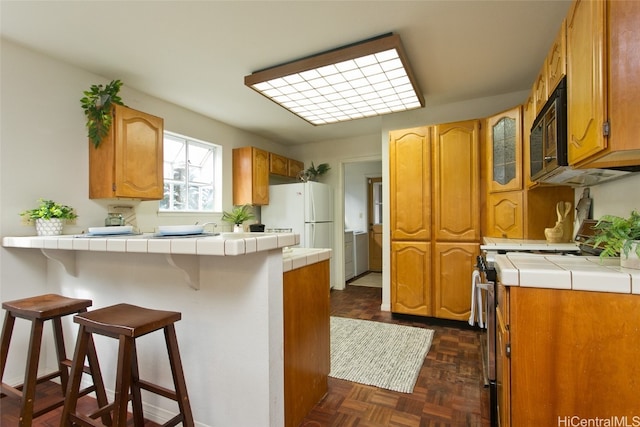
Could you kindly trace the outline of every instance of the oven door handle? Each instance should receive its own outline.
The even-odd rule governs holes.
[[[476,286],[477,287],[488,291],[494,289],[494,283],[492,282],[488,282],[490,283],[477,283]]]

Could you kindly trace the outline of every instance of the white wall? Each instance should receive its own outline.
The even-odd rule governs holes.
[[[1,121],[0,134],[0,236],[35,235],[34,227],[22,225],[19,212],[36,206],[38,198],[47,198],[75,207],[79,215],[76,226],[66,226],[65,233],[77,233],[91,226],[103,226],[109,202],[88,199],[88,151],[90,147],[86,136],[85,119],[79,100],[92,84],[104,84],[118,76],[103,77],[78,69],[3,39],[1,41],[0,88]],[[224,163],[223,209],[231,208],[231,167],[232,147],[254,145],[275,152],[285,152],[284,147],[265,139],[128,88],[125,83],[120,94],[128,106],[165,118],[165,129],[223,145]],[[47,260],[39,251],[0,248],[0,294],[3,301],[52,292],[62,292],[47,284]],[[138,223],[145,231],[152,230],[159,221],[165,224],[219,221],[220,214],[186,217],[156,215],[158,202],[137,202]],[[20,378],[24,368],[23,361],[10,358],[4,381]],[[17,354],[26,354],[26,340],[16,339],[10,349]],[[17,321],[15,337],[28,337],[28,327]],[[100,291],[95,291],[98,301],[103,296]]]
[[[590,196],[592,199],[592,218],[597,219],[606,214],[624,217],[628,217],[631,211],[635,209],[640,211],[640,172],[627,177],[595,186],[590,187]],[[576,191],[576,205],[582,194],[583,189],[579,187]]]

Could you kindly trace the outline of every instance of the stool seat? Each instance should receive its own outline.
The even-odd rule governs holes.
[[[157,330],[175,322],[181,320],[181,312],[154,310],[123,303],[92,311],[80,314],[74,317],[74,322],[82,324],[92,332],[113,337],[121,335],[136,338]]]
[[[1,341],[1,369],[0,378],[4,378],[5,370],[16,317],[31,321],[32,326],[23,384],[14,387],[3,382],[1,384],[2,393],[20,399],[21,403],[19,426],[31,426],[33,419],[63,405],[68,382],[69,370],[72,364],[66,355],[61,318],[65,316],[85,312],[92,304],[91,299],[77,299],[55,294],[47,294],[27,298],[3,302],[2,307],[6,312]],[[42,341],[43,327],[45,321],[52,321],[54,339],[58,363],[58,369],[51,373],[38,377],[38,368]],[[92,376],[93,384],[77,392],[80,397],[95,391],[98,401],[106,403],[106,395],[99,369],[95,348],[92,340],[87,343],[87,354],[89,366],[85,367],[83,358],[81,369]],[[60,378],[62,396],[57,399],[47,399],[47,404],[39,408],[35,408],[35,397],[37,385],[55,378]],[[105,415],[104,421],[110,421]]]
[[[78,313],[92,305],[92,300],[71,298],[55,294],[48,294],[22,299],[2,303],[2,308],[10,312],[16,317],[28,319],[40,319],[47,320],[55,317],[68,315]]]
[[[163,425],[167,427],[181,423],[186,427],[195,426],[188,396],[179,352],[174,323],[182,318],[180,312],[156,310],[123,303],[75,315],[74,320],[79,326],[77,342],[70,374],[66,400],[62,415],[61,426],[71,426],[75,424],[86,426],[110,425],[114,427],[127,427],[128,407],[131,400],[134,426],[143,427],[144,422],[141,390],[145,390],[177,402],[180,412]],[[111,404],[102,405],[91,414],[81,414],[76,411],[81,372],[80,361],[84,360],[87,346],[93,333],[117,339],[119,343],[114,400]],[[140,378],[135,338],[163,329],[175,390],[171,390]],[[105,414],[114,415],[107,424],[104,418]],[[102,424],[98,423],[97,417],[102,417]]]

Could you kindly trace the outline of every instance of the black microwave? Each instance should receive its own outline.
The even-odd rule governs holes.
[[[567,139],[568,135],[567,122],[567,108],[566,77],[564,77],[553,92],[536,118],[531,129],[530,140],[530,172],[532,181],[538,180],[561,166],[567,166]]]

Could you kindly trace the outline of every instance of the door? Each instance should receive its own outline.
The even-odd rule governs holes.
[[[377,272],[382,272],[382,194],[382,177],[378,178],[370,178],[368,181],[368,212],[369,234],[369,270]]]

